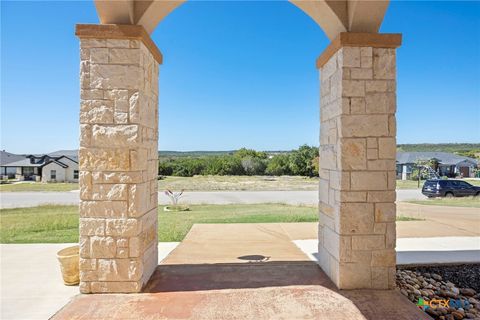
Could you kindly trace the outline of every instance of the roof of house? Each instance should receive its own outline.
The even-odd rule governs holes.
[[[48,155],[54,157],[59,157],[64,156],[78,163],[78,149],[74,149],[76,150],[60,150],[49,153]]]
[[[1,151],[0,152],[0,165],[3,165],[7,164],[21,160],[25,158],[25,155],[19,155],[7,152],[3,150]]]
[[[68,164],[62,162],[62,159],[69,159],[74,162],[78,163],[78,155],[74,154],[64,155],[54,153],[56,154],[40,155],[23,155],[19,156],[13,161],[5,163],[0,165],[2,167],[42,167],[51,163],[55,163],[59,165],[64,168],[68,168]]]
[[[455,154],[444,152],[398,152],[396,157],[397,163],[401,164],[414,163],[419,160],[429,160],[433,158],[438,159],[441,164],[450,165],[455,165],[461,162],[466,161],[470,162],[474,164],[478,164],[477,160],[473,158],[461,156]]]

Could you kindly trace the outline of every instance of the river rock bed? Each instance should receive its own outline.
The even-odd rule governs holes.
[[[480,280],[480,265],[463,265],[457,266],[417,267],[400,268],[397,270],[396,277],[397,286],[401,293],[406,296],[409,300],[416,304],[434,319],[445,320],[475,319],[480,320],[480,292],[477,291]]]

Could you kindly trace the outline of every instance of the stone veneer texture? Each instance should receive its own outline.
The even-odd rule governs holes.
[[[395,286],[395,266],[396,262],[395,247],[396,233],[395,229],[396,129],[396,85],[395,48],[349,47],[345,46],[339,49],[321,69],[321,126],[320,143],[319,232],[319,257],[322,268],[340,289],[363,288],[390,289]]]
[[[81,57],[80,73],[81,95],[80,118],[80,148],[79,155],[80,177],[80,289],[82,293],[116,292],[139,292],[148,280],[157,265],[157,209],[158,115],[158,64],[142,41],[126,39],[102,39],[82,38],[80,47]]]

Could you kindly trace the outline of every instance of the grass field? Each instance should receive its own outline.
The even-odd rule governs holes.
[[[282,205],[284,204],[259,204],[257,205],[198,205],[190,206],[191,211],[179,212],[163,212],[163,207],[159,207],[158,214],[159,227],[158,232],[160,242],[177,241],[181,241],[194,223],[261,223],[284,222],[314,222],[318,221],[317,207]],[[0,243],[65,243],[78,242],[78,206],[54,206],[50,205],[28,208],[0,209]],[[397,221],[406,221],[419,220],[410,217],[400,216]]]
[[[273,177],[269,176],[205,176],[183,177],[177,177],[169,176],[164,179],[159,181],[159,190],[163,191],[167,189],[193,191],[241,191],[245,190],[256,191],[269,191],[292,190],[318,190],[319,178],[311,178],[299,176],[277,176]]]
[[[480,197],[464,197],[460,198],[437,198],[425,200],[417,200],[407,201],[410,203],[425,205],[449,206],[458,207],[465,207],[480,208]]]
[[[283,205],[279,204],[261,204],[259,205],[200,205],[190,206],[191,211],[181,212],[164,212],[163,207],[159,207],[159,241],[181,241],[194,223],[252,223],[275,222],[313,222],[318,220],[317,208],[313,207]],[[31,208],[0,209],[0,243],[51,243],[78,242],[78,206],[40,206]]]
[[[32,192],[65,191],[70,191],[79,189],[78,183],[49,183],[27,182],[21,182],[23,183],[7,184],[0,185],[0,192]]]

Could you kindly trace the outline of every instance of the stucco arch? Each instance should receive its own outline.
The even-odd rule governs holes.
[[[315,21],[324,31],[329,39],[332,40],[342,32],[360,32],[377,33],[388,5],[388,0],[372,1],[350,0],[335,1],[329,0],[314,0],[310,1],[298,0],[288,0],[303,11]],[[143,1],[127,0],[112,1],[100,0],[96,0],[95,3],[101,24],[130,24],[143,26],[150,35],[162,20],[175,9],[184,3],[185,0],[162,1],[148,0]]]

